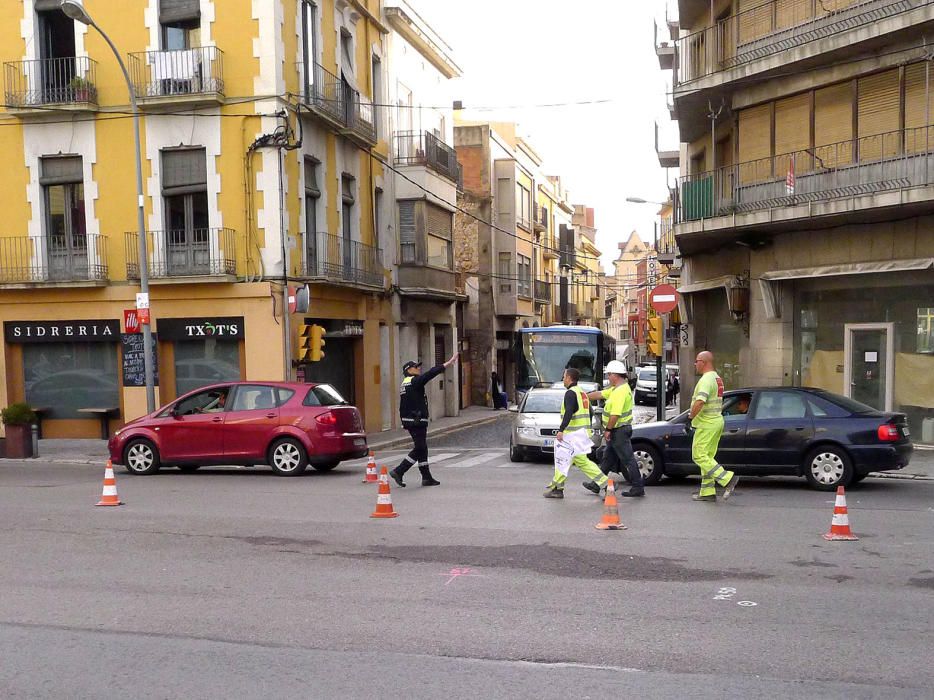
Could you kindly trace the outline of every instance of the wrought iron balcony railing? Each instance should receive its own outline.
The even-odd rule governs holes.
[[[534,298],[536,302],[549,303],[552,301],[552,296],[551,285],[549,282],[541,280],[534,280]]]
[[[0,238],[0,283],[28,283],[94,281],[106,281],[108,277],[107,252],[107,239],[102,234],[82,234],[5,237]]]
[[[226,228],[203,228],[187,230],[147,231],[147,243],[149,263],[149,274],[151,278],[193,277],[206,276],[232,276],[236,274],[237,251],[237,238],[234,230]],[[129,279],[139,279],[140,273],[139,250],[139,235],[129,231],[125,236],[125,250],[127,262],[127,275]]]
[[[303,63],[299,65],[304,77],[304,102],[318,115],[338,124],[345,125],[344,90],[344,85],[338,77],[319,64],[315,63],[306,67]]]
[[[918,127],[860,138],[737,164],[678,179],[678,222],[690,221],[737,212],[739,213],[856,196],[934,184],[934,127]]]
[[[459,180],[459,168],[455,150],[434,134],[427,132],[404,131],[395,133],[395,153],[394,160],[396,165],[425,165],[455,183]]]
[[[138,98],[182,97],[196,95],[224,95],[223,51],[212,45],[181,50],[140,52],[129,54],[129,72]]]
[[[933,0],[795,0],[767,0],[753,8],[722,19],[714,26],[703,29],[681,38],[676,42],[678,67],[676,78],[678,83],[685,83],[789,49],[830,37],[850,29],[866,26],[914,8],[930,4]]]
[[[97,106],[97,62],[87,57],[65,57],[11,62],[4,63],[5,85],[5,100],[8,107],[17,108],[39,107],[52,105]]]
[[[324,232],[317,232],[314,236],[314,241],[306,241],[303,269],[303,277],[322,279],[332,283],[378,287],[384,287],[385,278],[381,248],[346,239],[341,236]]]
[[[351,90],[350,97],[346,103],[345,123],[352,134],[358,136],[368,143],[375,144],[377,140],[376,121],[376,108],[371,101],[363,97],[356,92]]]
[[[548,209],[545,207],[536,203],[533,203],[533,210],[532,212],[533,224],[535,231],[543,232],[548,230]]]

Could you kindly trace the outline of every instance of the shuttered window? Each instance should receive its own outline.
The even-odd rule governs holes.
[[[853,162],[853,143],[852,115],[853,101],[851,83],[843,83],[815,91],[815,154],[817,158],[816,167],[828,167]]]
[[[173,195],[204,191],[206,187],[206,158],[205,149],[162,150],[162,191],[164,195]]]
[[[317,170],[320,162],[312,158],[305,158],[304,163],[304,174],[305,180],[304,185],[306,192],[315,196],[320,196],[320,189],[317,180]]]
[[[810,147],[811,93],[799,95],[775,102],[775,176],[787,174],[793,164],[795,174],[811,170],[811,158],[807,151]]]
[[[812,0],[775,0],[774,7],[776,30],[780,30],[800,25],[808,21],[813,18],[812,5]],[[767,6],[773,4],[768,2]]]
[[[416,201],[401,201],[398,203],[399,209],[399,234],[401,258],[401,262],[406,263],[414,263],[417,259],[417,246]]]
[[[737,11],[739,15],[737,20],[738,24],[738,41],[740,45],[747,43],[774,32],[773,9],[770,4],[763,4],[761,0],[739,0]]]
[[[159,7],[159,20],[161,24],[175,24],[200,20],[200,0],[160,0]]]
[[[34,6],[35,12],[56,11],[61,10],[61,0],[35,0]]]
[[[739,115],[739,179],[742,184],[763,180],[772,176],[771,165],[771,104],[767,104],[741,111]]]
[[[428,264],[449,269],[452,264],[452,213],[431,203],[425,203],[427,230],[427,246]]]
[[[82,157],[76,157],[52,157],[42,158],[40,162],[41,168],[39,183],[44,186],[50,185],[83,183]]]
[[[858,129],[860,161],[874,160],[895,155],[900,151],[901,135],[898,131],[900,108],[899,71],[895,69],[858,79]]]
[[[934,147],[934,132],[928,133],[926,121],[934,121],[934,69],[929,74],[930,85],[926,87],[925,62],[908,65],[905,70],[905,151],[911,153],[923,152],[929,148]]]

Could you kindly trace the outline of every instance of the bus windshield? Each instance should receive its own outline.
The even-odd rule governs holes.
[[[580,382],[598,382],[598,354],[600,334],[594,333],[552,332],[530,332],[521,334],[521,344],[518,355],[517,389],[526,389],[537,386],[545,386],[561,381],[565,369],[571,367],[580,370]]]

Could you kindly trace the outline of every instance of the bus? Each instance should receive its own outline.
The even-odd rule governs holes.
[[[615,349],[616,341],[596,327],[557,325],[545,327],[521,328],[519,332],[514,350],[517,394],[522,394],[535,387],[550,386],[561,381],[565,369],[571,367],[580,370],[580,381],[602,387],[604,379],[603,371],[606,364],[616,358]]]

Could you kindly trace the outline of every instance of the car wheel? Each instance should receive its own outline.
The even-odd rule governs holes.
[[[848,486],[852,479],[853,471],[849,457],[841,448],[827,445],[816,448],[810,452],[805,460],[804,467],[804,475],[812,488],[823,491],[833,491],[839,486]]]
[[[186,473],[193,473],[197,471],[200,467],[200,465],[178,465],[177,467],[181,472]]]
[[[285,438],[277,440],[269,449],[269,463],[275,474],[282,476],[296,476],[302,474],[308,466],[308,458],[304,446],[294,438]]]
[[[511,462],[525,462],[525,452],[523,448],[514,444],[510,444],[510,452],[509,454]]]
[[[159,471],[161,464],[157,448],[147,439],[136,439],[129,442],[124,451],[123,461],[126,471],[135,475],[150,475]]]
[[[339,460],[332,461],[315,463],[310,464],[315,471],[323,472],[327,472],[332,470],[336,468],[339,464]]]
[[[663,467],[661,457],[657,449],[650,444],[642,443],[637,443],[634,447],[634,453],[644,480],[646,485],[653,485],[659,482],[663,474]]]

